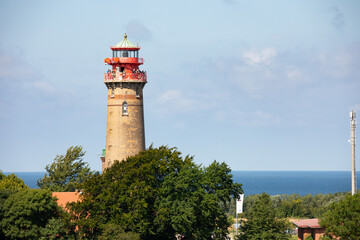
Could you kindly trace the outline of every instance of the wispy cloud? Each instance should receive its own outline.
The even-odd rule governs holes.
[[[46,94],[51,94],[55,92],[55,87],[50,84],[50,83],[43,81],[35,81],[37,82],[33,82],[35,83],[33,84],[35,88]]]
[[[350,110],[354,110],[356,112],[360,115],[360,103],[356,104],[350,107]]]
[[[269,47],[262,49],[254,49],[244,50],[239,57],[233,58],[224,58],[216,60],[212,68],[222,73],[213,75],[222,75],[223,79],[236,86],[254,97],[262,97],[271,94],[280,94],[292,91],[299,91],[299,87],[311,86],[308,84],[313,84],[332,81],[354,81],[354,79],[349,79],[350,75],[353,78],[360,78],[360,44],[353,44],[346,47],[335,48],[330,51],[316,49],[296,51],[297,52],[284,50],[280,51],[273,47]]]
[[[230,109],[222,110],[218,111],[214,114],[214,118],[216,121],[223,122],[231,122],[231,124],[239,125],[243,125],[245,123],[256,126],[270,125],[279,124],[281,119],[278,115],[274,113],[266,112],[260,109],[252,111],[242,111],[238,109],[232,108]]]
[[[132,20],[126,25],[126,29],[127,33],[131,39],[143,40],[144,41],[151,40],[152,38],[152,34],[150,30],[143,24],[140,22],[136,20]]]
[[[5,83],[17,84],[18,82],[22,82],[26,81],[30,79],[38,79],[42,78],[42,76],[39,71],[32,66],[27,62],[20,58],[14,56],[0,49],[0,82]]]
[[[358,42],[357,44],[353,44],[349,46],[336,49],[330,52],[317,52],[315,60],[322,74],[326,76],[330,77],[334,79],[343,79],[351,75],[356,76],[358,79],[360,76],[360,45]]]
[[[277,54],[277,52],[275,48],[268,47],[261,50],[253,49],[245,51],[242,55],[242,57],[248,64],[252,66],[265,65],[270,65]]]
[[[161,96],[157,99],[158,105],[157,111],[165,113],[169,113],[174,112],[180,113],[190,112],[195,110],[195,105],[197,109],[198,108],[202,106],[201,105],[200,100],[188,95],[185,96],[181,90],[169,90],[159,95]]]
[[[336,7],[331,7],[330,10],[333,15],[332,19],[331,20],[331,24],[338,30],[342,28],[345,24],[344,16],[342,12]]]
[[[209,96],[209,92],[197,91],[197,94],[192,94],[191,90],[185,91],[178,89],[172,89],[158,94],[159,96],[152,105],[152,111],[160,113],[164,116],[168,115],[187,114],[197,112],[197,113],[211,109],[215,109],[219,105],[217,101],[215,96],[213,97]]]

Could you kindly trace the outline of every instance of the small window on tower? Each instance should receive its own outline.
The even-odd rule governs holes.
[[[139,88],[137,86],[136,91],[136,98],[140,98]]]
[[[114,88],[112,88],[111,91],[111,98],[114,98]]]
[[[128,115],[128,106],[127,102],[123,102],[122,109],[122,114],[124,115]]]

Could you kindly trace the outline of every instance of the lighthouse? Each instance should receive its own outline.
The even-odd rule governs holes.
[[[143,59],[139,57],[139,53],[140,47],[135,45],[128,40],[126,33],[123,40],[115,46],[110,47],[112,51],[112,57],[104,60],[105,64],[110,67],[104,75],[104,82],[108,90],[107,113],[106,142],[105,152],[103,150],[102,165],[102,171],[111,166],[116,161],[121,161],[130,156],[135,155],[139,152],[145,150],[145,137],[144,122],[143,99],[143,89],[147,81],[147,76],[145,71],[139,69],[139,66],[143,64]]]

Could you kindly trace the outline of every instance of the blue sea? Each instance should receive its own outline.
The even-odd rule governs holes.
[[[312,194],[325,194],[339,192],[347,192],[351,191],[351,171],[233,171],[233,181],[243,184],[243,189],[246,195],[260,194],[260,193],[265,192],[271,195],[284,194],[291,194],[296,193],[301,195]],[[45,172],[14,172],[20,178],[31,188],[37,188],[36,181],[45,175]],[[357,186],[360,187],[360,172],[357,172]],[[4,172],[4,174],[11,174],[8,172]]]

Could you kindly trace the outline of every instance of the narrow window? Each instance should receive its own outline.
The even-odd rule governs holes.
[[[128,106],[127,102],[123,102],[122,109],[122,114],[124,115],[128,115]]]
[[[114,88],[112,88],[111,91],[111,98],[114,98]]]
[[[140,98],[139,88],[137,86],[136,89],[136,98]]]

